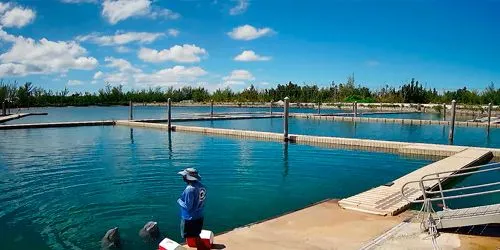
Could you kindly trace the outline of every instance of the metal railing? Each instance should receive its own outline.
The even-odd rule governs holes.
[[[473,175],[471,174],[483,173],[493,171],[500,171],[500,163],[492,163],[484,165],[471,167],[461,170],[446,171],[438,172],[422,176],[420,180],[407,182],[401,188],[401,193],[403,198],[412,203],[424,203],[426,200],[431,202],[436,201],[442,201],[445,208],[446,208],[446,200],[462,198],[482,195],[496,193],[500,193],[500,187],[494,190],[482,191],[457,195],[445,196],[445,193],[468,190],[500,185],[500,182],[492,182],[488,183],[455,188],[443,189],[442,181],[447,181],[452,178]],[[404,192],[406,186],[413,183],[418,183],[422,194],[423,199],[411,200],[408,198]],[[430,181],[437,181],[438,190],[434,191],[437,185],[430,187],[425,187],[425,183]],[[434,198],[430,198],[434,195],[440,195],[440,197]],[[441,176],[444,174],[450,174],[445,176]]]
[[[500,193],[500,187],[492,190],[484,191],[478,191],[464,194],[445,196],[445,193],[475,189],[500,185],[500,182],[493,182],[482,184],[461,187],[455,188],[443,189],[442,182],[450,180],[452,178],[467,176],[474,174],[495,171],[500,171],[500,163],[492,163],[460,170],[438,172],[422,176],[420,180],[407,182],[401,188],[401,193],[402,197],[411,203],[424,203],[419,214],[425,213],[422,218],[421,225],[422,229],[426,230],[432,239],[432,243],[433,249],[440,249],[437,242],[437,238],[439,234],[437,229],[437,225],[441,219],[439,215],[434,219],[435,212],[432,205],[432,201],[442,201],[443,206],[443,210],[447,210],[446,200],[457,199],[495,193]],[[418,183],[423,199],[411,200],[405,193],[405,187],[413,183]],[[437,181],[437,183],[430,187],[425,187],[425,183],[430,181]],[[441,197],[434,198],[432,197],[438,195]],[[437,185],[438,190],[434,191]]]

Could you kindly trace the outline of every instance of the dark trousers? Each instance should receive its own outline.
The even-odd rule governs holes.
[[[199,237],[203,227],[203,218],[198,218],[200,219],[191,220],[187,220],[181,219],[181,226],[180,224],[182,238],[195,237]]]

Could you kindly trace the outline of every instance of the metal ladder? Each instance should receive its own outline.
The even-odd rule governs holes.
[[[492,163],[480,166],[471,167],[458,171],[446,171],[425,175],[420,180],[407,182],[402,186],[401,191],[403,198],[413,203],[422,203],[423,206],[421,211],[425,213],[427,217],[423,223],[424,228],[429,231],[432,226],[435,230],[440,229],[469,226],[500,223],[500,203],[491,205],[470,207],[458,209],[451,209],[447,207],[446,202],[448,200],[464,198],[496,193],[500,193],[500,181],[468,186],[453,188],[443,189],[443,182],[448,181],[453,178],[466,176],[474,174],[496,171],[500,171],[500,163]],[[422,199],[410,201],[407,197],[404,191],[406,186],[417,183],[422,193]],[[443,210],[437,212],[433,210],[432,202],[441,201],[443,206]],[[471,191],[463,194],[446,196],[445,194],[456,191]],[[479,188],[493,187],[498,186],[491,190],[483,191],[472,191]],[[430,187],[425,185],[426,182],[434,182],[438,182]],[[451,173],[452,174],[443,178],[439,175]]]

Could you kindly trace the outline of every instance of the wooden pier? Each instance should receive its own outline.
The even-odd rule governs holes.
[[[481,149],[467,148],[451,156],[418,169],[392,182],[374,188],[362,193],[340,200],[339,205],[344,208],[373,214],[384,215],[395,215],[407,209],[412,204],[409,202],[421,198],[422,194],[417,183],[410,184],[405,187],[405,194],[410,201],[402,198],[401,189],[406,182],[413,181],[417,181],[425,175],[444,171],[454,171],[459,172],[465,168],[478,165],[489,162],[493,156],[491,151]],[[426,182],[426,188],[434,189],[438,184],[437,180]],[[455,174],[453,173],[444,174],[440,176],[445,178]]]
[[[92,126],[105,126],[114,125],[116,121],[109,120],[105,120],[103,121],[89,121],[67,122],[61,122],[45,123],[23,124],[1,125],[0,126],[0,130],[24,129],[46,128],[67,127]]]
[[[278,118],[282,118],[283,116],[278,114],[272,115],[266,114],[252,115],[254,116],[244,115],[223,115],[217,114],[213,116],[207,115],[209,116],[199,117],[174,118],[171,119],[172,122],[180,122],[201,121],[224,120],[232,120],[253,119],[261,119]],[[134,121],[138,122],[161,123],[168,122],[168,119],[167,119],[161,118],[163,119],[135,119]]]
[[[366,117],[353,117],[351,112],[351,116],[333,114],[327,115],[306,114],[302,113],[295,113],[290,115],[291,117],[305,119],[323,120],[327,120],[345,122],[360,122],[383,123],[393,124],[414,125],[438,125],[449,126],[451,123],[451,121],[434,120],[409,119],[395,118],[388,118]],[[470,127],[487,127],[487,123],[476,122],[466,121],[455,121],[455,126]],[[490,128],[500,128],[500,123],[491,123]],[[374,115],[378,113],[370,113],[370,115]]]
[[[13,114],[5,116],[0,116],[0,123],[3,123],[11,120],[18,119],[28,116],[37,115],[46,115],[49,113],[21,113],[17,114]]]
[[[485,148],[462,146],[406,142],[390,141],[363,139],[318,136],[290,134],[289,141],[291,142],[316,145],[321,146],[329,146],[364,150],[369,151],[379,151],[397,153],[407,155],[413,155],[447,157],[455,154],[469,148],[481,150],[491,151],[495,157],[500,158],[500,149],[496,148]],[[279,133],[230,129],[214,128],[190,126],[172,125],[172,131],[190,132],[204,134],[210,134],[224,136],[229,136],[243,138],[251,138],[260,140],[275,141],[284,141],[284,135]],[[119,120],[115,125],[161,129],[168,130],[168,125],[164,124]]]
[[[64,122],[37,123],[29,124],[20,124],[4,125],[0,125],[0,130],[23,129],[43,128],[56,127],[66,127],[89,126],[98,126],[115,125],[116,121],[112,120],[105,120],[101,121],[86,121]],[[281,118],[281,115],[262,115],[258,116],[232,116],[210,117],[181,118],[173,118],[171,122],[205,121],[218,120],[228,120],[251,119]],[[157,123],[168,122],[168,119],[139,119],[137,120],[133,120],[134,122],[153,123]],[[32,113],[27,115],[33,115]]]

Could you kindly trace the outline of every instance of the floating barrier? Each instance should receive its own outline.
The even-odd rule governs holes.
[[[305,119],[323,120],[327,120],[345,122],[362,122],[381,123],[385,123],[392,124],[390,123],[409,125],[442,125],[447,126],[451,125],[451,121],[433,120],[409,119],[396,118],[370,117],[353,117],[351,112],[351,116],[344,116],[336,114],[328,115],[302,114],[304,113],[295,113],[290,115],[290,117]],[[455,121],[455,126],[468,127],[487,127],[488,123],[477,122],[467,121]],[[500,128],[500,123],[491,122],[491,128]]]

